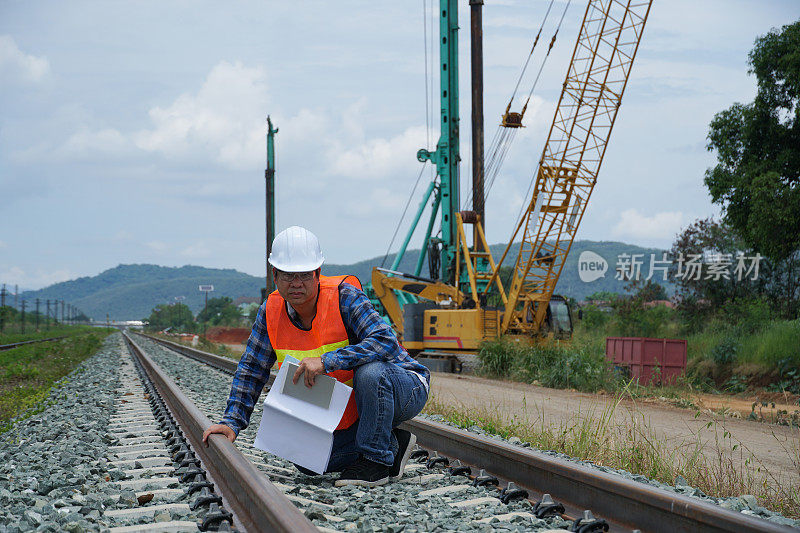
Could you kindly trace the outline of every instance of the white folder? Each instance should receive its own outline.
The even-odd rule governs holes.
[[[329,460],[333,439],[333,432],[338,425],[346,408],[352,388],[326,375],[318,375],[312,388],[305,387],[303,376],[299,379],[297,384],[291,384],[298,360],[287,356],[280,367],[273,385],[263,404],[263,413],[254,444],[256,448],[266,451],[320,474],[324,472]]]

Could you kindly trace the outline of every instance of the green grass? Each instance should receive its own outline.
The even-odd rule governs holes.
[[[213,342],[201,337],[199,338],[198,349],[226,357],[238,360],[242,355],[241,351],[237,352],[225,344]]]
[[[554,388],[570,388],[590,392],[611,388],[616,379],[601,353],[589,346],[583,346],[567,343],[554,343],[539,345],[528,345],[501,338],[497,340],[485,342],[481,347],[478,356],[484,373],[493,377],[509,378]]]
[[[800,395],[800,320],[785,320],[774,317],[762,301],[733,303],[707,318],[700,329],[686,329],[677,312],[665,308],[641,310],[640,317],[622,319],[614,313],[604,313],[590,306],[583,311],[583,320],[576,321],[572,342],[575,352],[586,352],[593,356],[604,353],[606,336],[645,336],[687,339],[687,376],[683,383],[689,387],[707,391],[740,392],[765,388],[778,390]],[[608,383],[603,388],[614,391],[614,383]],[[512,374],[505,377],[524,380],[520,375],[516,377]]]
[[[740,361],[758,363],[773,366],[777,366],[785,362],[795,368],[800,369],[800,319],[791,321],[775,321],[766,328],[756,334],[742,337],[741,344]]]
[[[79,330],[84,331],[90,329],[88,326],[65,326],[61,325],[53,326],[45,330],[42,324],[40,330],[36,331],[31,323],[27,323],[24,334],[21,330],[19,324],[7,324],[2,334],[0,334],[0,344],[10,344],[19,342],[57,337],[67,335]]]
[[[14,419],[24,414],[32,414],[42,407],[42,401],[46,398],[55,382],[74,370],[77,365],[97,351],[108,332],[102,329],[83,327],[76,327],[63,331],[69,337],[57,341],[27,345],[0,352],[0,433],[9,430]]]

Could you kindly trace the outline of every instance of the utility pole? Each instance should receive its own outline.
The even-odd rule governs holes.
[[[40,326],[40,298],[36,298],[35,303],[36,301],[36,313],[35,317],[36,327],[36,331],[38,331]]]
[[[483,227],[485,235],[486,227],[485,223],[484,186],[484,124],[483,101],[483,57],[482,34],[482,12],[483,0],[470,0],[471,20],[471,61],[472,91],[471,95],[472,107],[472,153],[473,209]],[[473,246],[475,251],[480,251],[478,245],[480,241],[477,225],[474,225],[474,231]]]
[[[15,284],[15,293],[14,304],[14,308],[17,308],[18,306],[18,298],[19,294],[18,289],[18,284]]]
[[[200,285],[198,290],[205,293],[204,313],[203,314],[205,319],[203,322],[203,336],[205,339],[206,333],[206,327],[208,319],[207,312],[208,293],[214,290],[214,285]]]
[[[269,115],[267,119],[268,130],[267,135],[267,164],[265,172],[266,188],[266,256],[268,260],[271,253],[272,243],[275,236],[275,155],[274,138],[279,129],[274,128]],[[274,284],[272,277],[272,269],[268,261],[266,261],[266,289],[265,296],[272,292]]]
[[[26,301],[23,299],[21,302],[21,333],[25,333],[25,319]]]
[[[61,301],[61,319],[62,325],[65,324],[65,319],[64,315],[65,303],[63,299]]]
[[[46,308],[47,310],[46,315],[45,328],[49,330],[50,322],[50,299],[46,299]]]
[[[4,331],[5,320],[5,316],[6,312],[5,307],[6,285],[4,283],[1,290],[0,288],[0,332]]]

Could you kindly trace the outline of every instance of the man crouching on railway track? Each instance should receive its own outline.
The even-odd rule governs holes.
[[[354,276],[321,277],[321,266],[324,260],[316,236],[304,228],[293,226],[276,236],[269,258],[277,288],[260,308],[245,350],[235,374],[225,414],[220,424],[213,425],[204,432],[203,441],[212,433],[221,433],[233,442],[241,429],[245,428],[274,363],[281,364],[287,354],[302,360],[293,378],[294,383],[303,378],[307,387],[313,386],[316,376],[325,373],[354,387],[348,405],[334,435],[333,447],[327,467],[327,472],[341,472],[336,485],[378,486],[400,478],[416,439],[413,434],[395,426],[418,415],[427,401],[430,373],[400,346],[393,330],[380,318]]]

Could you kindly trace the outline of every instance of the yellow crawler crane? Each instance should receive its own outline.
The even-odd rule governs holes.
[[[553,293],[595,184],[653,0],[589,0],[536,176],[531,197],[499,262],[493,261],[483,230],[481,215],[473,211],[453,211],[455,249],[454,272],[448,283],[381,269],[373,269],[373,287],[407,350],[442,355],[476,351],[482,341],[506,335],[530,342],[549,337],[564,338],[571,334],[570,313],[565,299]],[[514,265],[510,288],[507,294],[500,278],[500,270],[521,231],[522,235]],[[522,128],[521,119],[508,122],[510,103],[500,127],[505,128]],[[423,299],[423,303],[399,302],[395,291]],[[487,303],[490,294],[497,294],[502,306],[490,307]],[[473,247],[467,241],[466,224],[473,225]]]
[[[652,1],[593,0],[589,2],[547,140],[541,157],[531,200],[492,276],[494,280],[522,228],[522,241],[514,266],[513,276],[500,329],[502,333],[536,336],[541,330],[551,298],[595,184],[650,9]]]

